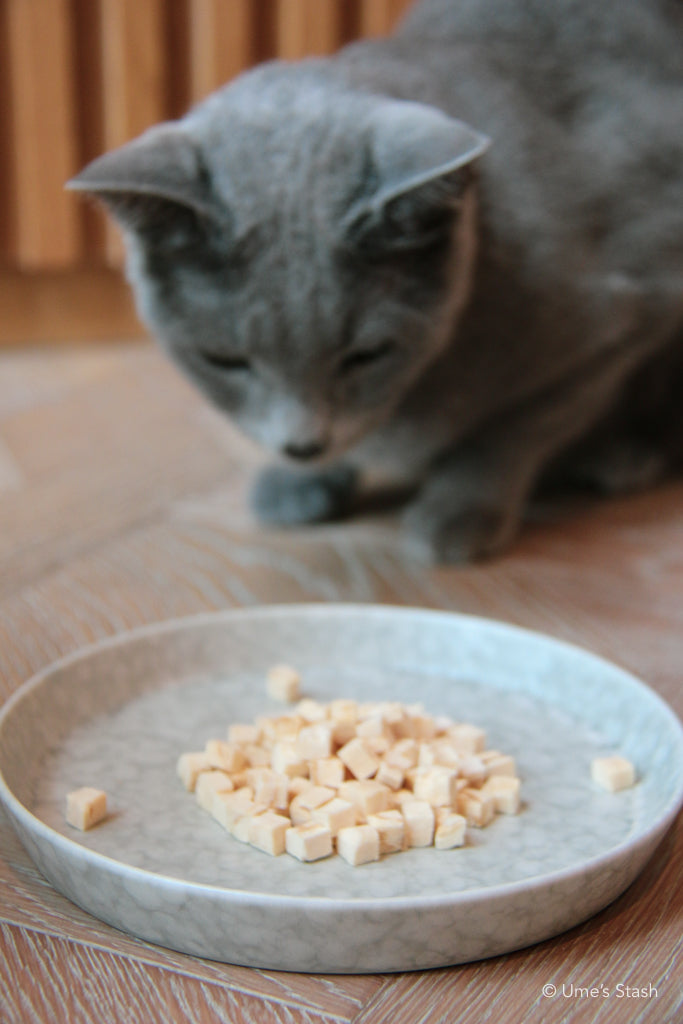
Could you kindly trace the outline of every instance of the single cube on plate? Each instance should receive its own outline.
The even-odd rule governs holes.
[[[82,787],[67,794],[66,803],[66,820],[68,824],[83,831],[88,830],[103,820],[107,814],[107,799],[105,791],[91,787]]]
[[[635,770],[633,764],[625,758],[619,755],[615,755],[607,757],[595,758],[591,764],[591,774],[594,781],[603,788],[611,792],[615,792],[633,786],[635,781]]]

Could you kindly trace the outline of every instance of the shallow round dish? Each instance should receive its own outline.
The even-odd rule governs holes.
[[[172,621],[124,634],[63,659],[23,685],[0,714],[0,797],[27,851],[46,878],[61,892],[98,918],[146,940],[195,955],[256,967],[313,972],[376,972],[430,968],[497,955],[546,939],[588,918],[618,896],[643,868],[683,802],[683,730],[671,710],[655,693],[623,670],[581,649],[502,623],[447,613],[376,606],[294,605],[233,611]],[[174,772],[180,752],[202,748],[208,738],[224,735],[227,724],[282,710],[265,696],[264,675],[274,662],[294,663],[302,672],[304,695],[325,701],[338,697],[422,701],[427,711],[478,724],[487,730],[489,745],[514,755],[523,781],[523,811],[516,817],[498,816],[488,829],[470,829],[467,846],[456,850],[414,849],[354,868],[337,857],[305,865],[286,855],[273,858],[232,838],[186,794]],[[108,791],[109,819],[86,833],[77,832],[64,822],[65,793],[84,784]],[[589,776],[593,756],[619,752],[635,763],[638,781],[634,788],[613,794],[598,790]]]

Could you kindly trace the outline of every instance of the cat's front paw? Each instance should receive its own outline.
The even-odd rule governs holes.
[[[427,507],[422,507],[419,501],[408,510],[405,519],[405,535],[408,554],[426,565],[448,564],[453,565],[464,565],[498,555],[510,545],[519,530],[519,520],[507,510],[472,506],[440,514]]]
[[[285,466],[273,466],[265,469],[257,479],[251,495],[252,508],[262,522],[274,525],[300,525],[337,519],[345,515],[349,510],[355,490],[356,472],[349,466],[339,465],[316,471],[298,471]]]

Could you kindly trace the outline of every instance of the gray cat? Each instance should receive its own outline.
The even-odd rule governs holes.
[[[220,90],[178,121],[157,126],[133,142],[92,162],[70,185],[100,197],[125,231],[129,274],[141,316],[189,376],[250,435],[280,458],[255,484],[253,503],[263,520],[291,524],[324,520],[348,511],[362,475],[375,469],[416,489],[406,513],[407,531],[417,548],[436,560],[463,562],[501,551],[515,536],[533,487],[550,476],[580,476],[612,491],[658,479],[681,439],[683,363],[683,5],[676,0],[422,0],[389,39],[354,43],[332,58],[263,64]]]

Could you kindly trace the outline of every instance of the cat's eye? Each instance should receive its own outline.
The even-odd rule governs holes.
[[[202,357],[206,363],[219,369],[230,372],[245,372],[251,370],[251,362],[246,358],[241,356],[215,352],[210,352],[202,351]]]
[[[379,362],[395,352],[397,345],[391,340],[387,340],[378,344],[350,351],[343,356],[340,365],[342,373],[352,373],[363,368]]]

